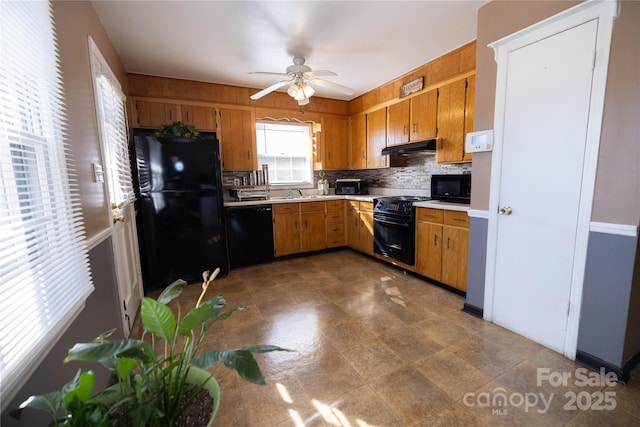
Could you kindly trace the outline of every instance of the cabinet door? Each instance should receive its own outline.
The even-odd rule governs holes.
[[[276,214],[274,211],[274,255],[277,257],[301,252],[301,248],[300,244],[301,240],[300,217],[299,213],[284,213]]]
[[[464,144],[464,129],[465,119],[464,115],[467,80],[462,79],[439,88],[438,103],[438,135],[439,141],[435,160],[439,163],[449,163],[462,162],[463,158]]]
[[[347,244],[351,249],[360,250],[360,222],[359,209],[353,206],[354,203],[357,205],[358,202],[352,202],[348,203],[346,218]]]
[[[457,227],[453,227],[445,225],[443,229],[442,282],[460,290],[466,291],[467,266],[468,250],[468,229]]]
[[[422,141],[436,137],[437,117],[437,90],[432,90],[411,98],[411,126],[410,141]]]
[[[349,169],[366,169],[367,165],[367,118],[364,114],[362,115],[352,116],[350,119],[350,125],[351,135],[349,149],[350,147],[350,154],[349,158],[350,160]]]
[[[199,131],[216,131],[215,108],[210,107],[191,105],[183,105],[181,107],[181,113],[183,123],[194,125]]]
[[[474,115],[475,93],[475,75],[471,75],[468,79],[465,106],[465,121],[464,140],[466,140],[466,133],[474,131]],[[472,160],[472,153],[468,153],[464,150],[463,160],[467,162]]]
[[[247,171],[257,169],[255,138],[255,127],[252,112],[248,110],[226,109],[220,109],[220,122],[219,137],[222,149],[222,168],[226,171]]]
[[[313,212],[311,213],[306,213],[302,215],[301,242],[302,248],[302,252],[314,251],[321,250],[326,248],[326,216],[324,212]]]
[[[387,146],[397,145],[407,143],[409,142],[410,129],[409,128],[410,100],[407,99],[389,106],[388,109],[388,123]]]
[[[382,156],[381,151],[386,145],[386,107],[367,114],[367,168],[383,168],[388,167],[389,156]]]
[[[438,281],[441,281],[442,259],[442,247],[443,225],[422,221],[418,221],[416,228],[416,271],[420,274]]]
[[[360,251],[369,255],[373,256],[374,254],[373,247],[374,249],[373,222],[373,213],[360,210]]]
[[[163,125],[170,124],[175,121],[180,120],[177,113],[177,105],[170,103],[147,101],[136,101],[135,106],[137,113],[137,126],[143,128],[158,128]]]
[[[327,117],[322,117],[322,131],[321,136],[323,143],[323,147],[322,151],[324,155],[323,165],[323,169],[336,170],[346,170],[349,166],[349,148],[348,144],[349,136],[349,123],[347,118]]]

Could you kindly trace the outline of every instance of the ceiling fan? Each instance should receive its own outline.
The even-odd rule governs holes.
[[[251,99],[256,100],[290,83],[287,93],[292,97],[297,100],[300,106],[305,105],[309,103],[309,99],[315,92],[313,85],[321,86],[327,89],[348,95],[352,95],[355,91],[354,89],[325,80],[317,77],[332,76],[338,76],[334,72],[326,70],[321,70],[313,71],[309,66],[305,65],[305,58],[300,56],[293,57],[293,65],[288,66],[285,73],[269,72],[253,72],[249,74],[258,74],[280,76],[286,78],[250,96]]]

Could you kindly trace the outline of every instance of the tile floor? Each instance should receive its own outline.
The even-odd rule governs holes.
[[[234,270],[226,277],[215,280],[213,293],[223,293],[229,307],[244,304],[247,308],[223,322],[206,344],[210,349],[262,344],[271,344],[295,350],[289,353],[269,353],[256,356],[267,380],[266,387],[243,382],[234,372],[222,369],[216,373],[222,392],[222,400],[215,426],[333,426],[351,427],[392,426],[451,426],[512,425],[625,426],[640,425],[640,375],[636,368],[628,385],[606,385],[604,379],[556,353],[495,325],[461,312],[464,298],[350,250],[327,253]],[[199,285],[189,285],[178,302],[186,307],[193,303],[199,291]],[[537,384],[539,368],[547,369],[548,375]],[[561,375],[572,375],[564,384],[553,383]]]

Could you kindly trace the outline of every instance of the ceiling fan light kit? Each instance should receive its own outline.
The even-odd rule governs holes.
[[[308,66],[304,65],[305,61],[303,57],[293,57],[293,64],[287,68],[285,73],[265,72],[254,72],[249,74],[264,74],[281,76],[288,78],[272,85],[250,96],[251,99],[256,100],[288,84],[290,84],[287,90],[288,94],[297,101],[299,106],[307,105],[309,102],[309,98],[315,94],[315,90],[310,84],[316,84],[327,89],[350,95],[354,94],[355,90],[332,82],[317,78],[317,76],[336,76],[337,74],[331,71],[325,70],[314,71]]]

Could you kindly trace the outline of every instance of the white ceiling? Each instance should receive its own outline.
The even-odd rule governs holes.
[[[127,72],[242,86],[261,89],[279,81],[279,77],[248,74],[253,71],[284,72],[294,55],[303,55],[314,70],[332,70],[339,76],[324,79],[356,89],[354,95],[348,96],[332,93],[317,87],[317,95],[346,100],[352,99],[448,52],[476,38],[477,9],[487,0],[398,1],[115,1],[92,1],[100,18]]]

